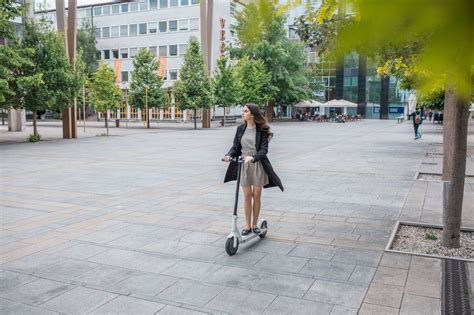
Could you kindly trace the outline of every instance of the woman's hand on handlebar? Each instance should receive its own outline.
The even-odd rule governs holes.
[[[232,158],[228,155],[224,156],[224,158],[222,160],[225,162],[229,162]]]
[[[245,163],[253,162],[254,158],[251,156],[246,156],[245,159]]]

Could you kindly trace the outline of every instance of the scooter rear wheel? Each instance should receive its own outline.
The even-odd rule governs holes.
[[[240,240],[236,239],[236,245],[234,248],[234,238],[236,237],[230,237],[232,238],[227,238],[225,246],[225,249],[228,255],[230,256],[235,255],[238,249],[239,245],[239,241]]]
[[[267,231],[267,221],[265,220],[264,219],[260,225],[260,228],[262,231],[259,235],[260,238],[265,238]]]

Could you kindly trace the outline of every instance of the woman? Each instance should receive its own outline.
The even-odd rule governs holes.
[[[247,235],[251,232],[260,233],[260,230],[257,225],[261,204],[261,198],[262,188],[276,187],[277,186],[283,191],[284,189],[279,178],[274,171],[267,157],[268,149],[268,144],[273,135],[266,120],[262,115],[258,107],[255,104],[249,103],[244,106],[242,113],[242,117],[244,124],[238,126],[232,147],[223,159],[228,162],[231,158],[242,156],[245,160],[242,170],[241,177],[241,186],[243,191],[244,197],[245,219],[246,223],[245,227],[242,231],[242,235]],[[225,176],[224,182],[228,182],[237,179],[238,162],[231,162]]]

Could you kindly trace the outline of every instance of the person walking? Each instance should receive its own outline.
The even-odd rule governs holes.
[[[428,115],[430,123],[432,121],[433,113],[431,110]]]
[[[224,183],[237,179],[237,172],[239,164],[230,159],[241,156],[245,159],[241,172],[241,186],[244,194],[245,226],[241,233],[247,235],[252,232],[259,234],[260,230],[257,225],[261,207],[261,194],[263,188],[278,187],[284,191],[281,181],[275,172],[267,156],[269,142],[273,135],[265,117],[261,114],[260,110],[254,103],[247,103],[242,110],[242,118],[245,123],[237,127],[232,147],[224,157],[224,161],[231,162],[228,168],[224,179]]]
[[[416,108],[415,112],[414,112],[408,116],[411,117],[412,117],[415,135],[414,141],[415,140],[420,139],[422,136],[420,130],[420,126],[422,123],[423,119],[422,114],[419,108]]]

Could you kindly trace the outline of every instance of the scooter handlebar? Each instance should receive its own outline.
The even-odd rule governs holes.
[[[245,161],[243,157],[232,157],[229,161],[241,163]],[[226,161],[225,158],[220,159],[224,162]]]

